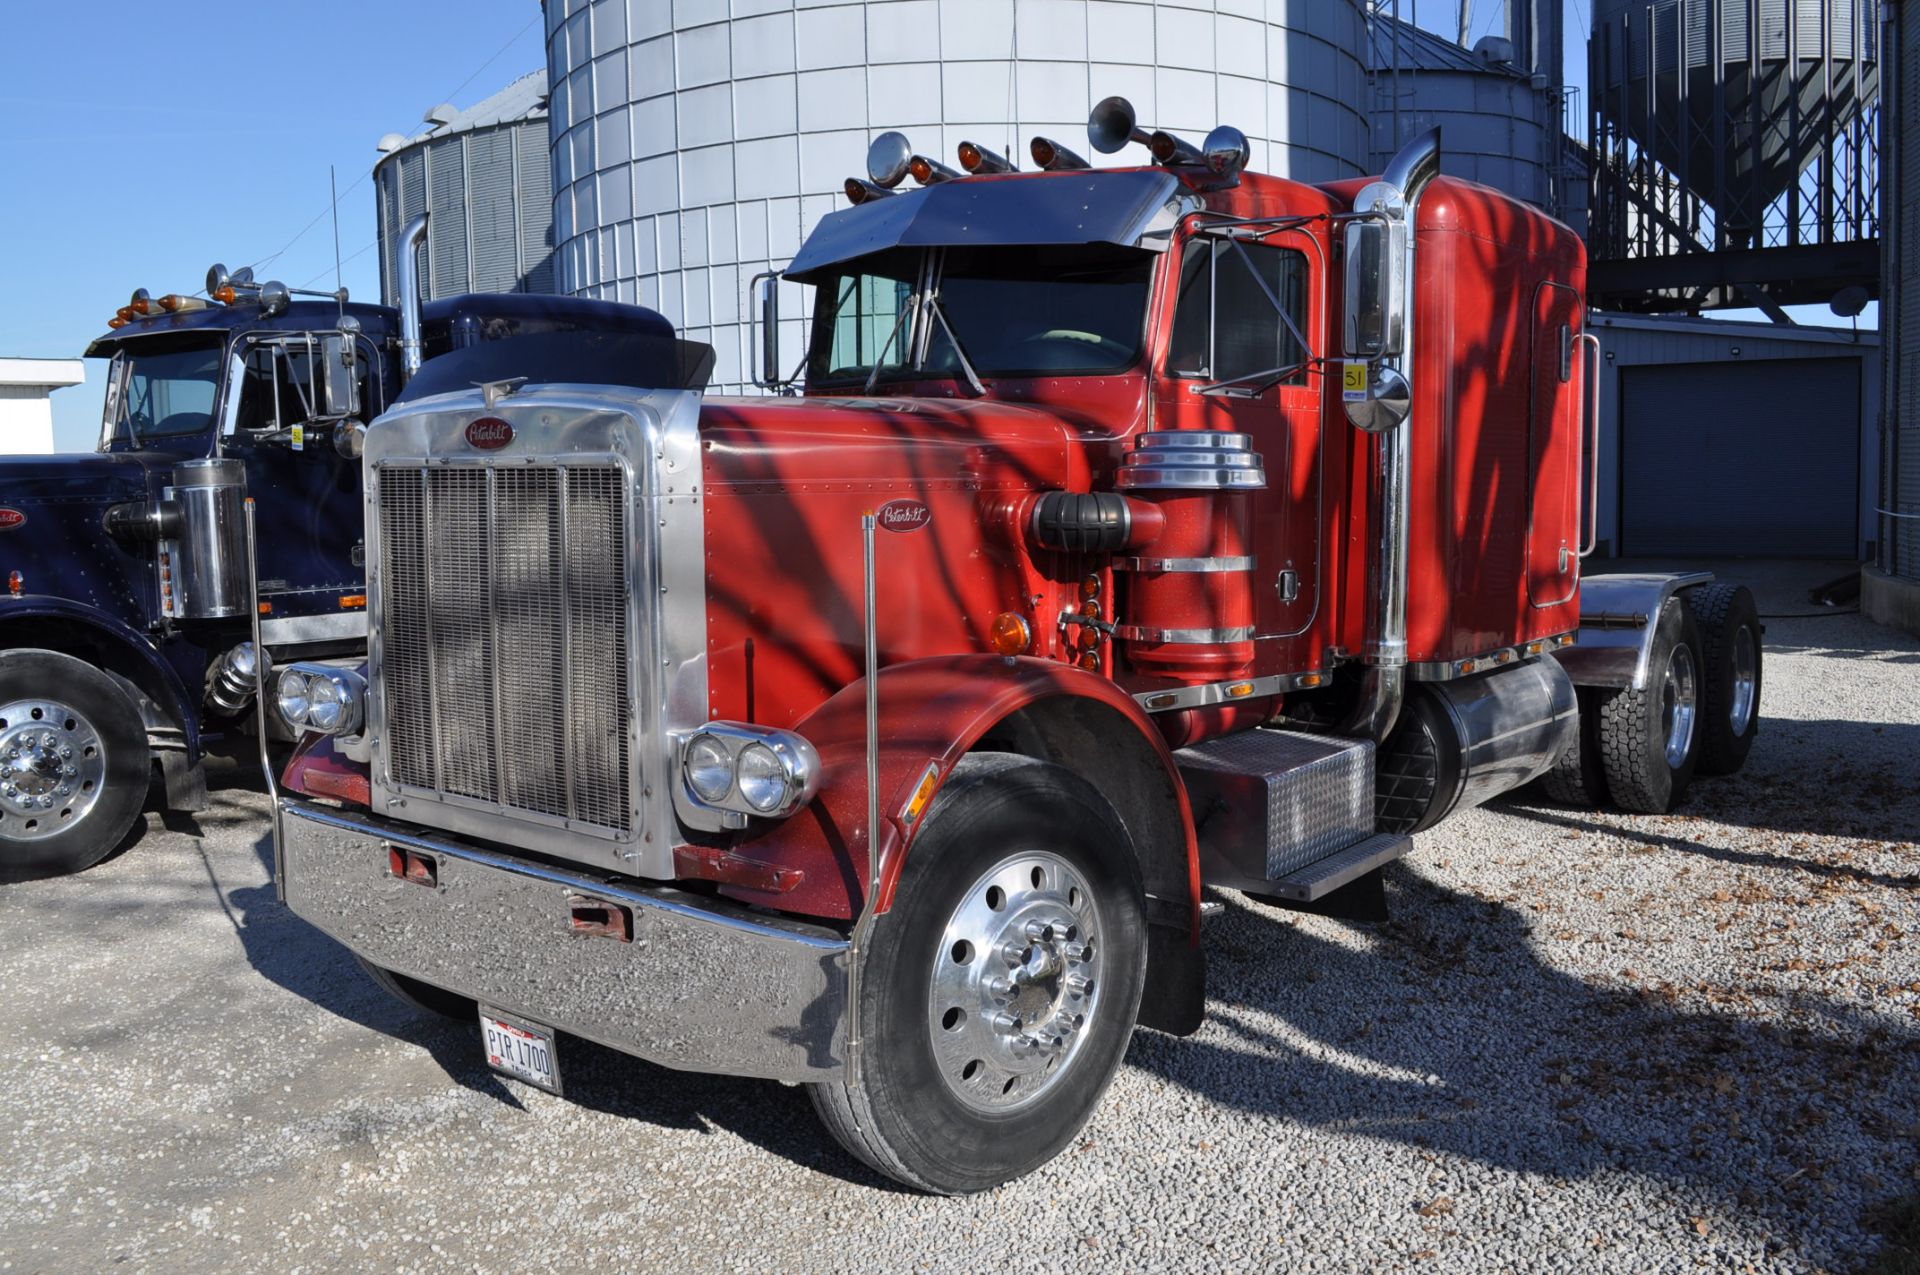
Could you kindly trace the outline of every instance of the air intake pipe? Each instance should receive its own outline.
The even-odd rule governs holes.
[[[428,214],[422,213],[412,218],[402,231],[397,259],[397,290],[399,294],[400,342],[403,381],[409,381],[419,371],[423,361],[417,251],[426,234]]]
[[[1365,657],[1367,664],[1359,700],[1335,731],[1383,740],[1397,721],[1404,696],[1407,658],[1407,614],[1411,443],[1416,417],[1410,415],[1377,439],[1375,537],[1372,555],[1372,575],[1375,585],[1370,601]],[[1391,161],[1381,179],[1360,190],[1353,211],[1405,219],[1403,278],[1406,282],[1405,314],[1399,353],[1383,361],[1412,385],[1413,360],[1418,206],[1423,193],[1439,172],[1441,153],[1439,129],[1432,129],[1411,140]]]

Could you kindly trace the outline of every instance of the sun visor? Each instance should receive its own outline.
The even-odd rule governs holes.
[[[1010,245],[1071,245],[1104,244],[1164,251],[1177,217],[1200,206],[1176,175],[1165,170],[1141,169],[966,178],[948,181],[835,211],[821,220],[782,276],[788,280],[810,284],[847,262],[899,248]]]

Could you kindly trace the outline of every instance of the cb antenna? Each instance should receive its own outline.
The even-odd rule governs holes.
[[[329,172],[332,224],[336,263],[336,301],[343,319],[346,294],[343,283],[338,218],[338,205],[337,182],[334,165],[330,164]]]

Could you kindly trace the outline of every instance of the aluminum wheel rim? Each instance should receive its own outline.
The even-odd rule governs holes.
[[[1693,653],[1689,646],[1683,644],[1675,647],[1667,665],[1662,684],[1662,712],[1665,735],[1665,759],[1669,769],[1677,769],[1685,763],[1692,749],[1697,699],[1697,683]]]
[[[1082,1055],[1102,990],[1103,933],[1099,909],[1081,872],[1063,858],[1048,851],[1030,851],[1006,857],[980,876],[961,897],[941,933],[929,986],[928,1027],[936,1067],[949,1090],[965,1107],[999,1114],[1034,1103],[1061,1084]]]
[[[1757,648],[1753,633],[1749,626],[1741,625],[1734,634],[1732,645],[1732,690],[1728,721],[1735,737],[1745,734],[1753,715],[1757,694],[1758,671]]]
[[[97,804],[103,790],[106,767],[105,748],[91,722],[75,708],[50,699],[23,699],[0,705],[0,833],[15,841],[31,841],[53,836],[83,821]]]

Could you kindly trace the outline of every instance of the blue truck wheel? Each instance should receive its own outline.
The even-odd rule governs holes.
[[[123,690],[97,668],[71,656],[44,650],[13,650],[0,653],[0,881],[73,873],[91,866],[121,844],[141,809],[149,786],[150,756],[140,715]]]

